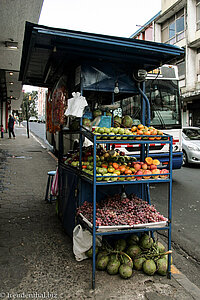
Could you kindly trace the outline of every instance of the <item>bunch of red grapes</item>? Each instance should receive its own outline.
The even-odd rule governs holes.
[[[134,195],[133,194],[128,197],[121,199],[121,195],[117,194],[112,197],[109,197],[103,201],[96,203],[96,226],[106,226],[127,225],[132,226],[138,224],[152,223],[155,222],[167,221],[167,219],[157,211],[154,205],[151,205]],[[78,214],[80,213],[88,220],[93,224],[93,204],[86,201],[82,205],[78,210]]]

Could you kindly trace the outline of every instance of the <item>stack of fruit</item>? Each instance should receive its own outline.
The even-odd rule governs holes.
[[[149,127],[140,124],[137,126],[132,126],[129,130],[128,128],[114,127],[109,128],[105,127],[96,127],[93,132],[97,137],[97,139],[106,140],[106,139],[111,140],[161,140],[166,139],[166,136],[164,136],[162,131],[158,130],[151,126]]]
[[[101,202],[96,204],[96,226],[119,226],[123,225],[132,226],[140,224],[146,224],[158,222],[165,222],[168,220],[156,210],[155,206],[151,205],[139,198],[135,195],[131,195],[128,197],[121,199],[121,194],[117,194],[112,197],[108,197],[108,198]],[[78,209],[77,213],[82,215],[91,223],[93,223],[93,204],[85,201],[82,206]]]
[[[131,277],[133,273],[133,269],[138,271],[143,270],[144,273],[148,275],[153,275],[156,273],[163,276],[167,275],[168,263],[168,256],[172,251],[166,251],[164,245],[158,241],[154,242],[152,238],[147,234],[140,236],[133,234],[129,235],[127,239],[120,239],[115,241],[112,245],[105,241],[101,248],[96,247],[96,268],[99,270],[105,270],[110,275],[115,275],[119,273],[120,277],[127,279]],[[86,253],[87,257],[92,259],[92,246]]]
[[[156,168],[160,165],[160,161],[157,159],[153,159],[150,157],[145,158],[145,161],[143,162],[136,161],[135,157],[126,156],[124,152],[120,151],[107,151],[101,147],[97,149],[96,162],[96,171],[97,181],[120,181],[129,180],[156,179],[160,178],[164,179],[168,177],[169,173],[168,169],[162,169]],[[93,176],[94,163],[93,162],[93,147],[89,147],[84,149],[83,148],[82,169],[86,175]],[[74,167],[79,167],[79,152],[75,152],[69,154],[64,162]]]

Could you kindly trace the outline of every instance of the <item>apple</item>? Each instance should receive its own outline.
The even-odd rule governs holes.
[[[150,179],[151,177],[152,172],[149,170],[144,170],[143,174],[146,175],[151,175],[149,176],[143,176],[144,179]]]
[[[142,167],[143,170],[147,170],[147,166],[148,167],[146,163],[143,163],[141,167]]]
[[[139,163],[135,163],[134,165],[134,169],[137,171],[141,169],[141,164]]]
[[[101,176],[101,177],[96,178],[97,181],[101,181],[102,179],[102,177],[101,174],[97,173],[96,176]]]
[[[72,161],[71,165],[75,167],[79,166],[79,161]]]
[[[117,134],[119,129],[118,126],[117,128],[113,128],[112,132],[115,134]]]
[[[150,172],[152,172],[152,175],[157,174],[157,176],[152,176],[153,179],[158,179],[159,178],[160,170],[161,169],[154,169]]]
[[[101,134],[105,133],[104,132],[104,128],[100,127],[99,126],[98,132]]]
[[[157,169],[157,166],[153,164],[151,165],[150,166],[150,170]]]
[[[125,130],[123,128],[119,128],[118,133],[121,135],[123,135]]]
[[[142,170],[138,170],[135,175],[143,175],[143,171]],[[136,177],[136,180],[141,180],[143,178],[141,177]]]
[[[160,178],[167,178],[169,173],[170,172],[166,169],[162,169],[160,173]],[[162,174],[162,175],[161,176],[161,174]],[[165,175],[164,176],[164,174],[165,174]]]
[[[105,127],[104,128],[104,132],[108,134],[110,133],[110,129]]]

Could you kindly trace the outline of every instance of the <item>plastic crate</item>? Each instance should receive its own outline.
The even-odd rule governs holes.
[[[98,126],[101,127],[105,127],[110,128],[111,126],[111,116],[101,116],[101,118],[100,122]]]

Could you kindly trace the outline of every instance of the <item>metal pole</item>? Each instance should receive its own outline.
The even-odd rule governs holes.
[[[26,113],[27,127],[27,135],[29,139],[29,128],[28,115],[28,102],[26,102]]]

